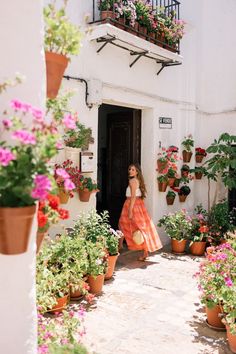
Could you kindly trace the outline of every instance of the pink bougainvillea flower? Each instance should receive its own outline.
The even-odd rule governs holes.
[[[75,117],[70,114],[66,114],[63,119],[62,121],[66,128],[70,129],[74,129],[76,128]]]
[[[27,144],[31,145],[35,145],[36,144],[36,140],[35,136],[31,133],[25,130],[17,130],[12,134],[12,138],[15,139],[19,140],[22,144],[27,145]]]
[[[14,154],[8,149],[4,148],[0,148],[0,165],[4,166],[8,166],[10,162],[16,158]]]
[[[35,188],[33,189],[31,194],[32,198],[41,200],[45,200],[47,197],[49,191],[51,190],[52,186],[51,182],[47,176],[43,175],[37,175],[34,179]]]
[[[70,179],[66,179],[64,182],[64,188],[68,191],[74,190],[75,189],[75,185]]]
[[[70,177],[68,173],[63,169],[62,168],[58,168],[57,170],[56,168],[56,172],[57,176],[61,177],[65,179],[68,179]]]
[[[3,119],[2,124],[3,122],[3,126],[7,129],[9,129],[12,125],[13,124],[11,120],[9,119]]]

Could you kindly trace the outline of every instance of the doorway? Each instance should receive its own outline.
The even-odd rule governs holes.
[[[140,163],[141,157],[141,110],[139,110],[111,105],[104,104],[99,107],[98,122],[98,184],[100,191],[97,195],[97,211],[101,212],[104,210],[108,210],[110,217],[110,224],[114,229],[118,229],[118,222],[121,210],[125,199],[125,195],[127,184],[127,171],[130,163]]]

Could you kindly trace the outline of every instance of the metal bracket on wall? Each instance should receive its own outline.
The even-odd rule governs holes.
[[[110,38],[98,38],[97,41],[99,43],[103,43],[103,44],[97,51],[98,54],[108,43],[112,43],[115,39],[116,41],[116,37],[114,36]]]
[[[161,64],[161,67],[157,73],[158,76],[164,68],[166,67],[180,65],[182,64],[178,62],[168,61],[170,62],[156,61],[158,64]]]
[[[62,77],[68,80],[73,79],[71,80],[75,80],[81,82],[85,84],[85,101],[86,105],[90,110],[93,106],[93,105],[88,103],[88,95],[89,97],[88,88],[88,84],[86,80],[81,78],[69,76],[70,75],[66,75]]]
[[[139,52],[135,52],[131,51],[130,54],[132,56],[137,56],[135,60],[129,65],[131,69],[131,67],[142,57],[144,56],[149,52],[147,51]]]

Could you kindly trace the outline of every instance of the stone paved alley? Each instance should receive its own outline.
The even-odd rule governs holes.
[[[216,332],[206,326],[204,311],[199,301],[199,296],[195,279],[191,276],[198,270],[198,266],[202,258],[188,255],[176,256],[164,250],[151,256],[147,262],[137,261],[138,252],[123,251],[119,258],[115,277],[105,283],[103,295],[98,297],[92,310],[87,313],[85,323],[87,331],[85,343],[90,353],[103,354],[216,354],[227,354],[231,353],[227,345],[225,332]]]

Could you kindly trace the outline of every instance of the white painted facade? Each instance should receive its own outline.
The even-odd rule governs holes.
[[[143,58],[129,69],[131,59],[128,52],[109,45],[99,54],[95,53],[100,45],[90,39],[94,31],[84,35],[83,47],[79,56],[73,58],[65,74],[89,80],[94,78],[102,83],[101,95],[103,103],[111,104],[142,109],[142,152],[141,163],[148,191],[147,207],[155,223],[165,212],[175,210],[183,206],[191,210],[200,201],[206,206],[207,181],[190,182],[192,191],[185,204],[181,205],[176,199],[173,207],[167,207],[164,193],[159,193],[157,189],[156,160],[160,141],[162,146],[175,145],[179,146],[183,137],[191,132],[195,139],[195,145],[205,148],[224,131],[236,134],[235,84],[236,80],[236,68],[234,64],[236,41],[234,34],[234,27],[236,11],[236,4],[234,0],[228,0],[226,5],[219,0],[181,0],[181,16],[187,23],[186,34],[181,43],[181,55],[184,61],[181,66],[166,68],[157,76],[158,65],[153,61]],[[0,96],[0,108],[5,109],[7,102],[12,98],[19,98],[41,107],[45,105],[45,68],[42,47],[43,34],[42,27],[42,2],[27,0],[20,2],[9,0],[0,3],[2,17],[0,22],[1,56],[0,79],[12,78],[17,71],[26,76],[25,83]],[[35,256],[34,234],[32,235],[29,250],[26,254],[19,256],[0,256],[0,282],[3,290],[0,295],[1,311],[1,329],[0,344],[1,352],[9,354],[17,354],[36,353],[36,335],[34,270]],[[80,120],[88,126],[92,127],[95,143],[90,146],[95,156],[93,178],[97,177],[97,159],[98,109],[96,104],[90,111],[86,106],[84,100],[84,85],[75,81],[63,81],[64,87],[78,87],[78,93],[73,99],[73,106],[79,113]],[[72,21],[80,24],[83,31],[94,27],[86,25],[84,19],[87,14],[92,12],[92,0],[70,0],[68,8]],[[64,224],[71,225],[79,212],[95,206],[95,194],[89,203],[79,203],[77,196],[68,203],[72,218]],[[173,117],[173,128],[169,130],[159,130],[158,117]],[[163,242],[167,241],[163,235]],[[127,33],[128,39],[132,36]]]

